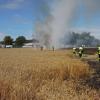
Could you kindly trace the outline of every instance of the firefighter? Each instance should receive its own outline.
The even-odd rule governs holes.
[[[77,52],[76,53],[76,48],[74,46],[73,50],[73,54],[77,55],[76,54]]]
[[[43,46],[41,46],[41,51],[43,51]]]
[[[79,57],[81,58],[83,54],[83,47],[79,47]]]
[[[54,45],[53,47],[52,45],[52,50],[55,51]]]
[[[99,46],[97,52],[98,54],[98,58],[100,62],[100,47]]]

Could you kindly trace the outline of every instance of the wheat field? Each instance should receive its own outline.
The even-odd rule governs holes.
[[[89,87],[87,84],[83,84],[85,79],[87,79],[91,74],[91,69],[90,69],[88,64],[83,62],[79,59],[76,59],[72,57],[72,55],[71,51],[63,50],[52,51],[46,50],[45,51],[35,50],[32,48],[18,48],[14,49],[0,49],[0,100],[94,100],[96,99],[100,92],[100,90],[97,90],[94,88]],[[95,100],[100,100],[98,99],[97,99]]]

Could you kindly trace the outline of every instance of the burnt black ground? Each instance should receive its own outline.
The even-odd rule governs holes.
[[[99,61],[91,60],[86,60],[86,61],[89,65],[90,66],[90,70],[93,70],[92,74],[86,79],[86,83],[89,87],[99,90],[100,88],[100,62]]]

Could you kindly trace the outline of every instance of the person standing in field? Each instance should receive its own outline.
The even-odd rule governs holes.
[[[83,47],[79,47],[79,57],[81,58],[83,54]]]
[[[53,52],[55,49],[53,45],[52,48]]]
[[[43,51],[43,46],[41,46],[41,51]]]
[[[99,46],[97,51],[99,62],[100,60],[100,48]]]
[[[77,53],[75,46],[73,49],[73,54],[76,55]]]

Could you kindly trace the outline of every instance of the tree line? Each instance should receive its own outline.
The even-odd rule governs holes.
[[[2,42],[1,40],[1,43],[6,46],[5,47],[7,46],[5,45],[13,45],[13,47],[22,47],[27,40],[26,39],[24,36],[18,36],[14,42],[14,39],[10,36],[5,36]]]
[[[64,38],[64,44],[68,44],[74,46],[80,46],[85,45],[86,47],[90,47],[91,46],[92,47],[100,45],[100,40],[95,38],[96,37],[92,36],[90,32],[84,32],[80,33],[72,32],[70,33],[66,36]],[[69,37],[68,39],[66,38]]]
[[[86,32],[80,33],[72,32],[70,33],[65,36],[64,37],[63,41],[62,41],[64,45],[79,46],[86,45],[84,46],[89,47],[92,46],[90,47],[99,46],[100,44],[100,40],[95,38],[95,37],[90,34],[92,33]],[[21,47],[25,44],[24,43],[36,42],[40,42],[39,41],[35,39],[31,40],[27,40],[25,36],[18,36],[15,40],[14,42],[14,39],[10,36],[5,36],[2,42],[0,42],[1,44],[5,45],[6,48],[6,45],[13,45],[13,47]]]

